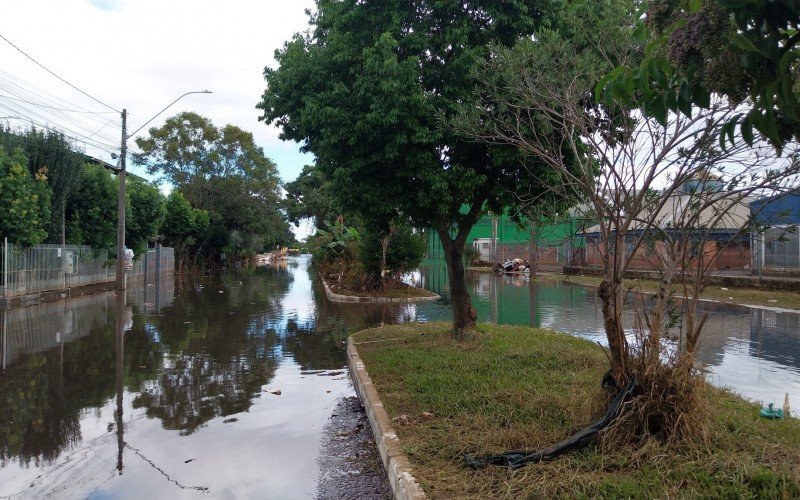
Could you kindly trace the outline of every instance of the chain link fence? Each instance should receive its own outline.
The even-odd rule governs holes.
[[[42,245],[26,248],[4,240],[0,249],[2,256],[2,267],[0,267],[0,297],[12,297],[110,282],[115,280],[115,259],[109,256],[109,252],[94,250],[89,246],[67,245]],[[153,276],[161,272],[172,271],[174,267],[174,253],[172,248],[165,247],[150,250],[135,262],[129,276],[149,275]]]

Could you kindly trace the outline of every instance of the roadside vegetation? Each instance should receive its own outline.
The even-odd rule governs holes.
[[[178,271],[189,265],[218,265],[248,259],[259,253],[281,246],[296,246],[283,206],[276,166],[253,141],[252,134],[230,125],[218,129],[206,118],[193,113],[182,113],[167,120],[162,127],[150,129],[148,137],[136,140],[142,151],[135,159],[173,186],[170,195],[164,195],[157,184],[129,175],[126,182],[126,245],[139,255],[156,240],[175,249]],[[85,156],[77,146],[56,130],[16,129],[0,124],[0,237],[8,237],[10,242],[30,247],[41,243],[87,245],[99,252],[106,251],[113,256],[116,243],[118,181],[111,169]]]
[[[407,284],[403,280],[404,274],[418,267],[424,254],[425,244],[423,237],[408,227],[394,227],[390,244],[384,245],[380,234],[370,230],[346,225],[342,216],[333,221],[323,222],[324,228],[318,228],[317,233],[307,241],[316,268],[334,293],[345,295],[367,297],[419,297],[432,296],[430,292]]]
[[[800,309],[800,292],[777,290],[764,290],[744,288],[734,288],[717,285],[710,285],[705,287],[700,296],[700,300],[708,300],[741,305],[754,305],[790,309]],[[537,279],[562,281],[597,287],[602,281],[600,276],[576,275],[567,276],[543,273],[539,275]],[[660,285],[658,281],[645,279],[624,279],[623,288],[633,292],[656,293],[659,289]],[[679,283],[672,284],[671,292],[678,298],[685,296]]]
[[[485,348],[475,327],[478,318],[465,285],[464,251],[470,231],[481,216],[490,212],[544,222],[569,210],[591,224],[586,245],[598,254],[603,278],[597,285],[607,343],[609,394],[636,383],[636,397],[626,403],[607,442],[639,453],[648,446],[694,445],[705,438],[707,428],[700,419],[709,396],[695,358],[707,317],[697,304],[707,289],[717,253],[766,229],[750,212],[749,203],[757,196],[797,191],[800,176],[798,56],[798,9],[789,1],[578,0],[570,2],[440,2],[417,0],[385,6],[354,0],[317,0],[307,33],[294,35],[274,56],[279,66],[265,68],[266,90],[258,106],[265,122],[279,126],[285,138],[301,141],[317,158],[318,180],[339,204],[377,229],[378,238],[387,238],[398,220],[437,231],[447,263],[453,318],[450,337],[460,340],[464,358]],[[624,314],[628,287],[624,278],[638,257],[648,257],[660,278],[649,303],[637,307],[632,322]],[[671,496],[672,486],[657,491],[643,483],[629,492]],[[678,348],[672,350],[668,333],[681,316]],[[586,396],[566,393],[567,405],[580,405]],[[464,385],[450,390],[468,392],[470,374],[460,373]],[[457,420],[465,425],[473,416],[462,413]],[[618,476],[615,489],[628,483]],[[504,420],[491,431],[501,434]],[[713,482],[718,474],[704,468]]]
[[[700,431],[693,440],[617,435],[625,427],[609,428],[588,448],[513,471],[495,465],[476,471],[465,466],[463,454],[483,455],[518,449],[536,450],[552,445],[586,426],[605,411],[606,397],[598,382],[608,367],[607,357],[596,344],[567,335],[541,329],[480,324],[475,338],[467,344],[451,340],[446,324],[406,324],[363,331],[354,335],[354,341],[413,466],[414,474],[430,498],[482,498],[567,497],[646,498],[703,497],[746,498],[790,498],[800,495],[800,423],[794,419],[775,421],[759,419],[759,406],[701,382],[697,389],[702,406],[682,416]]]

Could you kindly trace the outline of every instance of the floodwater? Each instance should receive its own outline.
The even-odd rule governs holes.
[[[451,319],[445,268],[426,266],[412,278],[443,296],[438,302],[396,305],[331,304],[311,276],[308,257],[298,257],[279,266],[205,278],[195,286],[176,286],[171,279],[149,284],[133,283],[121,308],[112,292],[0,312],[0,497],[119,498],[176,498],[206,496],[216,498],[311,498],[316,494],[324,427],[340,399],[354,393],[345,371],[345,339],[350,332],[383,323]],[[800,406],[800,317],[797,313],[709,304],[709,324],[701,345],[701,357],[708,367],[710,380],[756,400],[782,402],[785,391]],[[523,278],[471,272],[468,283],[481,321],[550,327],[602,342],[602,318],[592,288],[554,283],[531,284]],[[116,337],[118,308],[124,337]]]

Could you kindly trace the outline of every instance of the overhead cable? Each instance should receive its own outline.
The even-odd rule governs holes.
[[[111,110],[121,113],[120,111],[115,108],[92,96],[64,79],[37,61],[32,57],[22,50],[0,33],[0,38],[1,38],[24,56],[43,69],[61,81],[89,98]]]

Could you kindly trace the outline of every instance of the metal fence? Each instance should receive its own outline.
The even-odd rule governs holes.
[[[115,259],[110,258],[108,251],[97,251],[88,246],[66,245],[39,245],[27,248],[11,243],[4,239],[1,250],[2,256],[2,266],[0,270],[0,297],[14,297],[37,293],[110,282],[115,280]],[[135,262],[130,277],[149,273],[152,275],[174,270],[174,253],[172,248],[165,247],[150,250]]]
[[[481,260],[492,263],[497,262],[501,263],[514,258],[522,258],[532,263],[536,262],[540,268],[549,266],[556,268],[573,265],[579,265],[583,260],[583,248],[574,248],[572,242],[568,240],[548,245],[538,245],[534,246],[529,243],[519,243],[513,244],[499,243],[492,249],[490,238],[474,240],[473,246],[480,256]]]
[[[159,247],[148,249],[148,251],[137,258],[130,273],[131,276],[141,276],[145,278],[145,281],[152,280],[154,276],[157,276],[165,272],[173,272],[175,268],[174,257],[174,250],[170,247]]]

